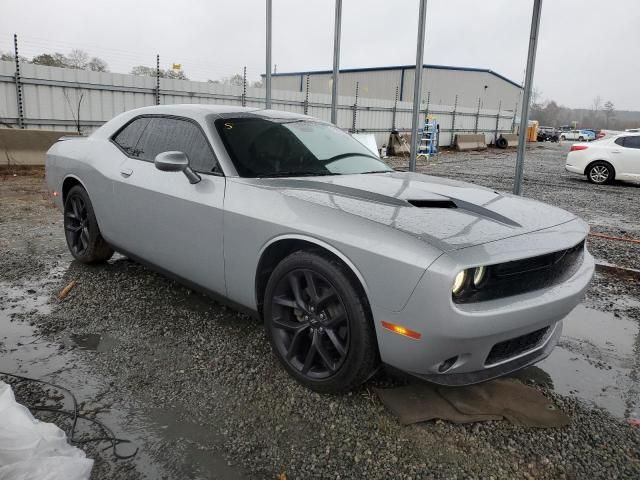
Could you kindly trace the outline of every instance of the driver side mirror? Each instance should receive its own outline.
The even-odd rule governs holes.
[[[168,172],[183,172],[191,184],[198,184],[201,180],[200,175],[193,171],[189,165],[189,160],[187,156],[184,152],[176,151],[166,151],[158,154],[154,160],[154,165],[158,170]]]

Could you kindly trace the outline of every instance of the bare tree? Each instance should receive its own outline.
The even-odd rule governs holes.
[[[89,61],[89,55],[82,50],[78,49],[73,49],[66,57],[66,63],[69,68],[82,69],[86,69],[88,65]]]
[[[615,118],[615,108],[613,103],[609,100],[604,104],[604,112],[606,120],[606,128],[609,128],[609,124],[611,119]]]
[[[77,89],[77,92],[74,88],[73,92],[76,98],[75,101],[72,101],[68,92],[68,88],[64,88],[63,90],[65,98],[69,107],[78,134],[82,135],[81,126],[81,105],[84,98],[85,92],[83,89]]]
[[[592,102],[592,110],[596,112],[600,111],[602,108],[602,100],[600,96],[599,95],[595,97]]]

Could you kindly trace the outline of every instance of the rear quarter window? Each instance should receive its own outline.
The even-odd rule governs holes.
[[[129,155],[137,158],[140,156],[140,152],[137,148],[138,142],[142,134],[148,125],[151,118],[144,117],[136,119],[129,123],[117,133],[113,139],[113,141]]]

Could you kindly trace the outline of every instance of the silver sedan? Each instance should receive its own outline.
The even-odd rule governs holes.
[[[545,204],[461,182],[393,170],[357,140],[332,125],[310,117],[275,111],[206,105],[175,105],[140,108],[117,116],[86,138],[65,138],[55,144],[47,154],[47,183],[56,204],[63,210],[66,239],[73,257],[87,263],[107,261],[115,250],[263,319],[275,355],[294,379],[319,392],[338,392],[352,389],[368,379],[379,365],[386,364],[439,384],[460,385],[487,380],[533,364],[549,355],[561,334],[563,318],[578,304],[594,272],[594,263],[584,244],[589,227],[573,214]]]

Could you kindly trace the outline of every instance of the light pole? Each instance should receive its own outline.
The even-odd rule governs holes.
[[[416,172],[416,163],[418,140],[417,136],[421,97],[423,68],[424,60],[423,61],[424,50],[425,28],[426,18],[427,0],[420,0],[417,46],[416,57],[416,63],[414,81],[414,92],[412,116],[411,139],[411,143],[409,165],[409,171]]]
[[[266,63],[265,86],[265,103],[266,109],[270,109],[272,105],[271,94],[271,76],[272,54],[272,0],[266,0]]]
[[[334,34],[333,70],[331,108],[331,123],[337,126],[337,108],[338,96],[339,66],[340,48],[341,26],[341,22],[342,0],[335,0],[335,11]]]
[[[515,173],[513,193],[517,195],[522,195],[522,190],[524,162],[524,157],[526,145],[526,136],[528,124],[528,120],[529,106],[531,94],[537,46],[542,0],[534,0],[530,37],[525,78],[523,102],[521,113],[519,134],[518,139],[517,155]]]

